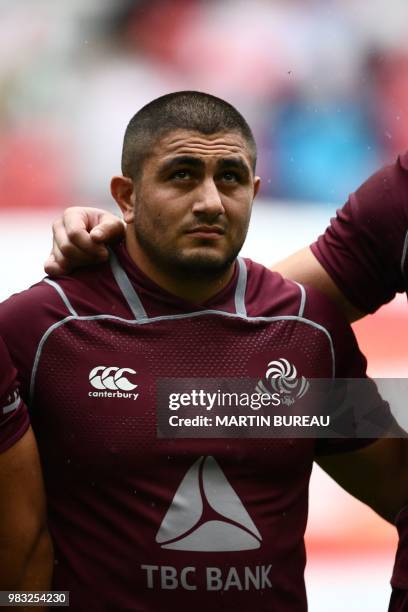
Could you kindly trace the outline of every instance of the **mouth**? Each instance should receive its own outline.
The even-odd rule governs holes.
[[[222,227],[210,225],[201,225],[193,228],[187,231],[186,233],[194,236],[200,238],[218,238],[226,233]]]

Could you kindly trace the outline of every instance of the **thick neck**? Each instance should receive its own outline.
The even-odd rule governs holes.
[[[234,272],[234,262],[218,276],[210,278],[199,274],[190,276],[184,273],[179,275],[163,270],[154,264],[138,243],[133,232],[126,232],[126,247],[130,257],[142,272],[160,287],[178,297],[197,305],[201,304],[206,302],[219,292],[228,284],[232,277]]]

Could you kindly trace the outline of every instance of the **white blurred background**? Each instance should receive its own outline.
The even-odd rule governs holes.
[[[313,240],[322,231],[338,205],[376,168],[390,160],[408,144],[408,4],[403,0],[359,0],[161,0],[59,0],[0,0],[0,239],[1,299],[41,278],[42,264],[51,244],[50,222],[66,205],[83,203],[112,208],[108,187],[110,177],[119,171],[123,132],[130,117],[147,101],[171,90],[198,89],[226,98],[240,109],[253,127],[259,146],[259,172],[264,182],[244,254],[268,265]],[[307,579],[310,612],[385,612],[396,539],[393,528],[344,493],[317,469],[312,477],[310,518],[307,535],[308,559]],[[362,347],[369,359],[371,376],[406,377],[408,336],[405,301],[401,298],[354,326]]]

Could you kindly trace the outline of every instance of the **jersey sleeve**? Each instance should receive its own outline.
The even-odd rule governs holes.
[[[17,372],[12,363],[10,356],[2,339],[0,337],[0,453],[5,451],[16,443],[25,433],[29,426],[29,419],[27,409],[24,403],[21,399],[17,379]]]
[[[324,295],[312,288],[308,288],[306,294],[305,316],[314,314],[314,321],[324,328],[329,335],[334,362],[334,392],[331,397],[331,404],[328,408],[333,417],[333,425],[337,424],[334,419],[339,418],[340,431],[342,432],[346,423],[347,434],[338,437],[316,439],[316,455],[325,455],[344,452],[349,452],[368,446],[391,429],[394,422],[389,406],[381,397],[374,382],[366,374],[367,360],[358,347],[357,341],[351,327],[335,304]],[[369,437],[365,431],[375,431],[375,437]],[[364,421],[369,415],[370,425],[365,428]],[[346,397],[346,392],[351,395]]]
[[[12,296],[0,304],[0,334],[6,346],[14,366],[17,370],[21,396],[29,406],[30,385],[32,372],[38,347],[48,329],[56,322],[70,314],[59,294],[53,287],[42,281],[28,289]]]
[[[373,312],[394,297],[396,293],[405,291],[407,286],[408,270],[407,256],[408,230],[408,152],[399,157],[395,164],[385,167],[373,175],[353,194],[332,220],[325,232],[311,247],[312,252],[331,277],[337,286],[352,304],[364,312]]]

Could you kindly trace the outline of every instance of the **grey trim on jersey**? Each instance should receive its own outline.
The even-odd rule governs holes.
[[[109,259],[113,275],[128,304],[128,305],[136,320],[147,319],[147,314],[138,295],[130,281],[125,271],[120,264],[116,256],[112,250],[110,250],[110,257]]]
[[[256,322],[258,321],[269,322],[284,320],[300,321],[323,332],[328,337],[332,361],[332,377],[335,378],[335,355],[332,337],[326,328],[319,324],[306,318],[294,315],[289,315],[266,317],[251,317],[223,311],[213,310],[206,310],[190,313],[182,313],[174,315],[165,315],[148,318],[132,320],[125,319],[121,317],[110,315],[74,316],[69,316],[53,324],[46,330],[41,339],[38,346],[33,365],[30,386],[30,402],[32,401],[34,393],[35,381],[42,350],[45,343],[52,332],[59,327],[72,320],[85,321],[100,320],[107,319],[124,322],[128,324],[142,325],[152,323],[159,321],[174,320],[210,315],[222,316]]]
[[[240,257],[238,257],[237,260],[239,268],[238,278],[235,293],[235,304],[236,314],[239,315],[246,316],[247,314],[245,303],[245,295],[247,283],[247,268],[244,260]]]
[[[121,265],[113,251],[110,251],[110,263],[113,275],[131,310],[136,320],[148,319],[147,314],[138,295],[127,274]],[[245,295],[247,283],[247,268],[244,260],[240,256],[237,260],[239,269],[237,283],[235,293],[235,304],[236,314],[246,316]]]
[[[34,392],[34,388],[35,378],[43,346],[48,337],[52,332],[52,331],[60,326],[69,320],[75,320],[81,318],[77,316],[69,316],[59,321],[58,321],[52,325],[46,330],[41,339],[38,345],[35,357],[34,359],[32,371],[30,383],[29,400],[31,402]]]
[[[301,296],[300,300],[300,304],[298,314],[299,317],[303,317],[306,301],[306,292],[304,286],[299,283],[295,281],[294,281],[297,286],[299,287]]]
[[[44,281],[55,289],[61,298],[67,309],[73,316],[77,316],[78,314],[73,307],[65,293],[58,283],[48,278],[45,278]]]
[[[405,237],[401,262],[401,270],[403,278],[407,279],[408,281],[408,278],[405,272],[405,266],[407,258],[408,250],[408,232],[407,230]]]
[[[4,406],[2,411],[4,416],[6,414],[7,414],[17,409],[19,406],[21,402],[21,399],[19,395],[12,403],[6,406]]]

